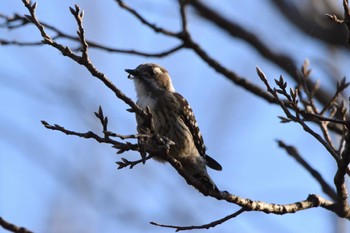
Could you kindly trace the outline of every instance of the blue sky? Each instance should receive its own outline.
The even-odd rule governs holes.
[[[0,121],[0,215],[9,221],[37,232],[173,232],[150,225],[149,221],[177,225],[200,225],[223,217],[236,211],[238,207],[203,196],[190,186],[168,165],[150,161],[133,169],[117,170],[114,162],[121,158],[111,147],[96,142],[68,136],[46,129],[40,124],[41,120],[59,124],[69,129],[84,132],[90,130],[98,132],[102,130],[93,113],[101,105],[109,120],[110,130],[123,134],[135,133],[136,122],[133,115],[124,110],[129,107],[119,100],[99,81],[93,78],[85,69],[48,46],[32,47],[0,46],[0,104],[2,108]],[[97,68],[108,76],[124,93],[135,99],[134,87],[124,70],[146,62],[154,62],[166,67],[172,77],[176,90],[186,97],[194,110],[210,155],[223,165],[223,172],[209,171],[219,188],[247,198],[276,203],[290,203],[304,199],[311,193],[324,195],[315,180],[298,164],[277,146],[276,139],[280,139],[289,144],[297,146],[300,152],[323,176],[331,184],[336,165],[322,146],[295,124],[280,124],[277,116],[284,114],[281,110],[242,90],[211,69],[190,51],[184,50],[165,58],[148,58],[104,52],[90,49],[90,56]],[[37,14],[40,20],[53,25],[70,34],[75,34],[76,28],[74,19],[67,8],[77,3],[85,12],[85,28],[87,38],[113,47],[153,52],[161,51],[176,45],[177,41],[155,34],[110,0],[102,4],[95,1],[38,1]],[[342,76],[348,75],[349,54],[344,51],[335,51],[324,46],[310,36],[306,37],[284,20],[267,1],[236,1],[233,8],[231,0],[212,5],[228,17],[251,28],[275,51],[289,53],[300,66],[305,59],[310,60],[314,75],[324,85],[331,83],[325,74],[322,61],[330,57],[337,61],[333,64]],[[189,11],[189,27],[194,39],[211,55],[228,67],[258,85],[262,85],[255,71],[257,65],[263,70],[271,82],[281,74],[289,80],[285,72],[264,59],[244,42],[229,37]],[[208,231],[215,232],[335,232],[336,215],[322,209],[311,209],[294,214],[279,216],[249,212]],[[179,28],[178,11],[173,1],[126,1],[151,21],[175,31]],[[39,34],[31,25],[13,31],[1,30],[1,37],[21,41],[40,40]],[[21,1],[17,0],[1,5],[1,13],[28,14]],[[138,159],[137,154],[125,153],[122,157]],[[64,40],[60,42],[74,47],[71,42]],[[252,15],[259,15],[258,22]]]

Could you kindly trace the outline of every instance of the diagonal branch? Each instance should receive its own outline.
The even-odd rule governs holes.
[[[168,36],[172,37],[177,38],[182,41],[185,47],[192,50],[204,61],[211,67],[215,70],[220,73],[233,82],[237,85],[247,90],[253,94],[258,96],[271,103],[276,103],[270,94],[265,91],[257,85],[254,84],[244,78],[239,76],[235,73],[227,68],[223,66],[216,60],[207,54],[201,47],[201,46],[194,41],[187,30],[187,26],[183,25],[187,22],[186,18],[185,9],[186,4],[181,0],[179,0],[179,4],[181,19],[182,31],[175,33],[165,29],[161,28],[150,22],[140,14],[136,11],[130,7],[121,0],[115,0],[119,5],[121,7],[126,10],[133,15],[142,23],[157,33],[161,33]]]
[[[202,1],[192,0],[190,2],[191,6],[195,8],[199,13],[201,17],[216,25],[221,29],[225,31],[230,35],[234,37],[240,38],[251,45],[253,47],[264,57],[270,61],[277,65],[287,72],[297,83],[300,75],[297,66],[291,57],[287,55],[274,52],[259,39],[259,37],[252,32],[254,30],[247,30],[232,21],[230,21],[221,14],[211,9]],[[319,89],[315,94],[316,98],[323,104],[327,103],[331,97],[329,95],[327,91],[323,89]],[[308,80],[308,86],[314,86],[311,80]]]
[[[324,16],[322,11],[317,10],[318,1],[310,2],[294,2],[287,0],[269,0],[280,12],[287,20],[303,32],[308,37],[313,37],[323,42],[337,46],[344,46],[344,36],[346,36],[346,30],[326,23],[322,20]],[[326,8],[333,8],[329,5],[331,5],[332,1],[323,1],[323,3],[330,3]],[[303,6],[305,3],[309,3],[308,7]],[[312,33],[309,32],[312,28]],[[312,5],[312,7],[309,6]]]
[[[316,170],[308,163],[302,158],[296,148],[292,146],[286,145],[283,141],[279,140],[277,140],[279,147],[285,149],[288,154],[292,157],[303,167],[312,175],[321,186],[324,193],[328,195],[333,201],[337,200],[337,195],[335,191],[323,178],[320,173]]]
[[[207,229],[212,228],[229,220],[236,217],[246,211],[244,208],[239,209],[241,210],[236,211],[236,212],[218,220],[211,222],[210,223],[196,226],[178,226],[161,224],[154,222],[150,222],[150,224],[161,227],[177,229],[174,231],[178,232],[181,231],[199,229]]]
[[[54,40],[46,33],[45,28],[40,22],[37,18],[35,14],[36,4],[30,5],[30,2],[27,0],[22,0],[25,6],[29,11],[31,15],[26,15],[27,19],[31,21],[39,30],[43,39],[43,43],[51,46],[62,52],[63,55],[68,57],[80,64],[90,71],[90,73],[104,83],[109,89],[113,91],[116,96],[131,107],[133,111],[143,117],[149,117],[149,115],[147,114],[128,97],[107,78],[102,72],[98,71],[94,65],[89,61],[87,54],[87,43],[85,39],[83,30],[82,25],[82,18],[83,14],[81,14],[80,9],[76,8],[77,9],[70,12],[75,16],[79,26],[79,37],[84,48],[85,45],[85,53],[83,50],[83,56],[80,56],[74,53],[70,48],[58,43]]]
[[[288,204],[280,204],[268,203],[260,201],[254,201],[247,198],[243,198],[225,191],[216,191],[208,190],[208,188],[200,182],[194,178],[187,175],[185,171],[181,164],[171,157],[162,157],[169,162],[186,181],[190,185],[194,187],[205,196],[210,196],[218,200],[224,200],[229,203],[232,203],[238,205],[243,208],[247,211],[258,211],[266,213],[271,213],[279,215],[294,213],[298,211],[314,208],[319,206],[336,213],[339,215],[336,210],[337,210],[337,205],[333,202],[325,199],[315,194],[311,194],[304,200]],[[350,216],[345,217],[350,220]]]
[[[23,227],[19,227],[9,222],[8,222],[1,217],[0,218],[0,226],[1,226],[5,229],[12,232],[17,233],[33,233],[32,231],[28,230],[27,229]]]

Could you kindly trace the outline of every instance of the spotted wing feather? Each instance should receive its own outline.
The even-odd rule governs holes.
[[[181,95],[179,93],[173,92],[174,95],[180,104],[181,107],[180,112],[181,117],[186,126],[188,127],[193,137],[194,142],[199,154],[205,158],[208,166],[213,169],[218,170],[222,170],[222,168],[220,164],[208,155],[206,155],[206,149],[202,135],[200,131],[194,114],[192,109],[185,98]]]

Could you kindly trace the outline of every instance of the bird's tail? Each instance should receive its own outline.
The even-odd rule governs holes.
[[[214,159],[208,155],[205,156],[206,164],[207,166],[215,170],[220,171],[222,170],[222,166]]]

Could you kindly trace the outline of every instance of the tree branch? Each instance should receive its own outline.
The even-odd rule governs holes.
[[[347,186],[345,181],[345,177],[347,173],[350,162],[350,135],[349,131],[350,125],[350,116],[348,119],[347,129],[348,129],[347,133],[345,137],[345,147],[341,155],[341,159],[338,163],[338,168],[334,178],[334,182],[336,187],[337,193],[337,198],[338,196],[337,202],[339,206],[339,212],[341,217],[349,218],[350,216],[350,206],[348,202],[348,195]]]
[[[121,162],[116,162],[119,166],[118,169],[130,166],[130,168],[137,164],[145,161],[149,159],[153,156],[159,156],[169,162],[186,181],[190,185],[196,188],[201,193],[206,196],[210,196],[218,200],[221,200],[238,205],[246,211],[260,211],[266,213],[272,213],[280,215],[290,213],[294,213],[303,210],[320,206],[331,211],[335,211],[336,208],[334,203],[326,200],[316,195],[311,195],[305,200],[289,204],[276,204],[259,201],[255,201],[237,196],[226,191],[219,191],[208,189],[207,186],[193,177],[188,175],[185,168],[181,164],[181,163],[174,158],[168,156],[169,150],[173,143],[166,138],[159,135],[149,135],[147,142],[144,146],[145,152],[149,154],[149,156],[144,157],[140,160],[134,161],[130,161],[123,158]],[[105,133],[105,137],[100,137],[96,134],[90,131],[86,133],[78,133],[64,128],[58,125],[50,125],[46,122],[42,122],[46,128],[60,131],[68,135],[72,135],[85,138],[91,138],[101,143],[105,143],[110,144],[114,147],[121,150],[137,150],[140,152],[139,145],[127,144],[129,143],[124,144],[108,138],[111,134],[107,129],[107,118],[103,116],[101,108],[100,108],[99,112],[94,114],[99,116],[100,120]],[[126,138],[138,138],[136,134],[132,136],[122,136]],[[145,137],[145,135],[141,135],[140,137]]]
[[[28,230],[27,229],[23,227],[19,227],[13,224],[8,222],[1,217],[0,218],[0,226],[1,226],[5,229],[12,232],[17,233],[33,233],[32,231]]]
[[[286,0],[270,0],[270,2],[276,6],[276,7],[288,21],[294,25],[303,32],[309,37],[313,37],[327,43],[337,46],[344,46],[344,36],[346,36],[346,31],[342,28],[330,25],[321,20],[324,16],[323,12],[318,12],[316,8],[318,3],[317,2],[311,3],[301,2],[299,3]],[[309,4],[315,6],[307,9],[304,4]],[[298,3],[301,6],[297,6]]]
[[[154,222],[150,222],[150,224],[161,227],[170,228],[176,229],[176,232],[188,230],[201,229],[207,229],[212,228],[229,220],[236,217],[246,211],[244,208],[239,209],[241,210],[236,211],[236,212],[218,220],[211,222],[210,223],[196,226],[181,226],[167,225]]]
[[[79,7],[77,5],[75,10],[71,10],[71,12],[74,16],[79,26],[78,34],[81,42],[83,46],[83,54],[84,55],[80,56],[72,52],[72,50],[68,47],[66,47],[58,43],[49,36],[46,32],[44,27],[36,17],[35,12],[36,4],[30,5],[30,2],[27,0],[22,0],[25,6],[29,11],[31,15],[26,15],[27,19],[31,21],[39,30],[43,39],[43,43],[51,46],[61,51],[64,56],[67,56],[78,63],[82,65],[89,70],[92,75],[97,78],[105,84],[109,89],[113,91],[116,96],[131,107],[135,113],[143,117],[150,117],[128,97],[109,80],[103,73],[97,70],[88,58],[87,51],[88,46],[84,36],[84,33],[82,25],[83,15],[80,11]]]
[[[253,47],[264,57],[283,69],[298,83],[300,74],[299,74],[297,66],[291,57],[285,54],[277,53],[274,52],[260,40],[258,36],[253,33],[253,30],[246,30],[239,25],[227,19],[221,14],[211,9],[202,2],[204,1],[192,0],[190,2],[191,6],[195,8],[199,13],[201,17],[216,25],[221,29],[225,31],[230,35],[234,37],[240,38],[244,41],[248,43]],[[329,101],[330,97],[327,91],[323,89],[319,89],[315,94],[316,98],[323,104]],[[308,86],[314,86],[314,83],[310,80],[308,80]]]
[[[95,42],[88,40],[86,41],[90,48],[98,49],[103,51],[110,52],[125,54],[135,55],[147,57],[164,57],[176,52],[183,48],[183,44],[178,45],[163,51],[154,53],[146,52],[130,49],[121,49],[108,46]],[[25,17],[17,14],[11,17],[0,14],[0,18],[3,18],[5,21],[0,27],[5,27],[9,29],[16,29],[25,25],[32,22]],[[62,39],[67,39],[76,42],[80,42],[80,37],[70,35],[51,25],[43,22],[39,22],[44,28],[48,29],[57,35],[51,37],[55,40]],[[31,46],[38,46],[43,45],[43,41],[39,41],[25,42],[21,41],[0,39],[0,44],[3,45]],[[74,51],[80,51],[80,47],[76,49],[71,49]],[[18,24],[13,25],[15,22]]]
[[[336,192],[323,178],[320,173],[316,170],[308,163],[302,158],[296,148],[292,146],[286,145],[283,141],[279,140],[277,140],[279,147],[285,149],[288,154],[292,157],[304,168],[312,175],[321,186],[324,193],[326,194],[335,201],[337,200],[337,196]]]
[[[239,86],[260,97],[271,103],[275,103],[272,97],[262,89],[259,86],[255,85],[244,78],[240,77],[232,71],[226,68],[213,58],[208,55],[196,42],[194,42],[187,30],[187,26],[183,26],[187,22],[186,17],[185,9],[185,5],[182,0],[178,0],[179,4],[181,19],[182,31],[176,33],[157,26],[151,23],[145,18],[135,10],[128,6],[121,0],[115,0],[121,7],[129,12],[133,15],[142,23],[157,33],[161,33],[168,36],[172,37],[177,38],[182,41],[185,47],[191,49],[211,67]]]
[[[284,112],[286,116],[289,120],[297,123],[302,126],[305,131],[313,136],[316,140],[320,142],[336,161],[340,161],[340,156],[334,148],[330,145],[318,134],[307,125],[300,117],[301,111],[297,105],[298,101],[296,91],[291,91],[293,96],[289,95],[286,90],[287,84],[281,75],[279,80],[274,80],[279,87],[279,89],[273,88],[270,85],[265,75],[259,67],[257,67],[257,72],[259,76],[265,85],[267,89],[279,104],[281,108]],[[291,108],[295,111],[294,116],[292,113],[286,106],[284,102],[279,98],[278,94],[282,95],[289,99]]]
[[[123,158],[121,162],[117,162],[119,169],[126,167],[132,167],[155,156],[161,157],[170,163],[185,180],[205,196],[210,196],[218,200],[222,200],[242,207],[239,211],[211,223],[200,226],[192,226],[186,228],[195,229],[213,227],[239,215],[245,211],[260,211],[266,213],[273,213],[279,215],[293,213],[311,208],[321,207],[334,212],[343,218],[350,219],[350,212],[347,197],[346,187],[344,178],[350,161],[349,148],[349,135],[348,130],[343,130],[347,137],[345,138],[346,148],[342,154],[334,149],[327,134],[327,124],[323,129],[326,140],[314,131],[306,124],[306,120],[313,119],[317,122],[324,120],[343,125],[348,129],[350,124],[343,120],[322,116],[329,108],[324,104],[326,110],[319,112],[313,99],[317,89],[313,83],[309,84],[305,74],[310,74],[306,69],[301,76],[292,62],[291,68],[286,66],[286,61],[291,61],[283,55],[270,54],[270,59],[277,59],[275,62],[288,71],[293,77],[298,78],[298,82],[303,88],[306,98],[301,97],[301,87],[287,91],[287,84],[282,77],[275,81],[278,88],[272,88],[261,70],[257,67],[257,72],[267,89],[267,91],[241,77],[225,67],[206,53],[204,49],[192,39],[187,27],[187,19],[186,12],[187,0],[178,0],[181,20],[181,31],[176,33],[157,26],[147,20],[135,10],[126,5],[122,0],[116,0],[119,6],[131,13],[142,23],[154,31],[181,40],[180,45],[163,53],[169,54],[183,48],[192,49],[204,62],[239,86],[271,103],[278,104],[287,116],[280,119],[285,122],[293,121],[301,125],[303,129],[317,139],[327,150],[337,162],[338,170],[334,180],[336,187],[336,195],[332,189],[314,169],[304,161],[298,154],[285,144],[281,145],[291,155],[299,161],[319,182],[327,195],[336,200],[335,202],[327,200],[315,194],[310,194],[306,199],[288,204],[278,204],[262,202],[240,197],[225,191],[212,190],[197,179],[188,175],[184,167],[174,158],[168,156],[170,147],[175,143],[165,137],[154,133],[150,111],[144,111],[112,83],[103,73],[96,69],[89,57],[88,51],[90,44],[86,39],[83,24],[83,13],[77,5],[70,10],[75,19],[78,26],[77,35],[73,40],[79,40],[81,48],[81,54],[75,53],[68,47],[59,43],[46,32],[45,25],[40,22],[35,15],[36,3],[32,4],[27,0],[21,0],[31,15],[26,15],[26,19],[35,25],[39,31],[43,39],[42,43],[52,46],[76,62],[82,65],[95,77],[104,83],[117,97],[130,106],[133,112],[146,119],[149,123],[150,133],[146,135],[139,134],[129,135],[120,135],[107,130],[108,118],[103,115],[102,107],[94,114],[101,121],[103,137],[91,131],[81,133],[66,129],[59,125],[51,125],[44,121],[41,122],[46,128],[59,131],[66,134],[95,140],[101,143],[107,143],[118,149],[117,153],[122,153],[129,150],[138,151],[141,156],[140,160],[130,161]],[[117,137],[121,139],[138,139],[138,144],[133,144],[129,142],[123,143],[110,138]],[[182,231],[181,227],[151,223],[159,226],[175,228]],[[298,106],[298,100],[302,102],[303,106]],[[330,102],[334,102],[336,98],[331,98]],[[50,30],[60,32],[51,27]],[[192,3],[199,4],[198,0]],[[22,21],[23,26],[27,21]],[[272,52],[267,49],[266,53]]]
[[[338,19],[336,15],[333,15],[327,14],[328,18],[335,22],[336,23],[341,24],[345,24],[348,32],[347,39],[347,45],[350,46],[350,11],[349,4],[348,0],[343,0],[344,18],[345,19],[341,19],[343,20]]]

